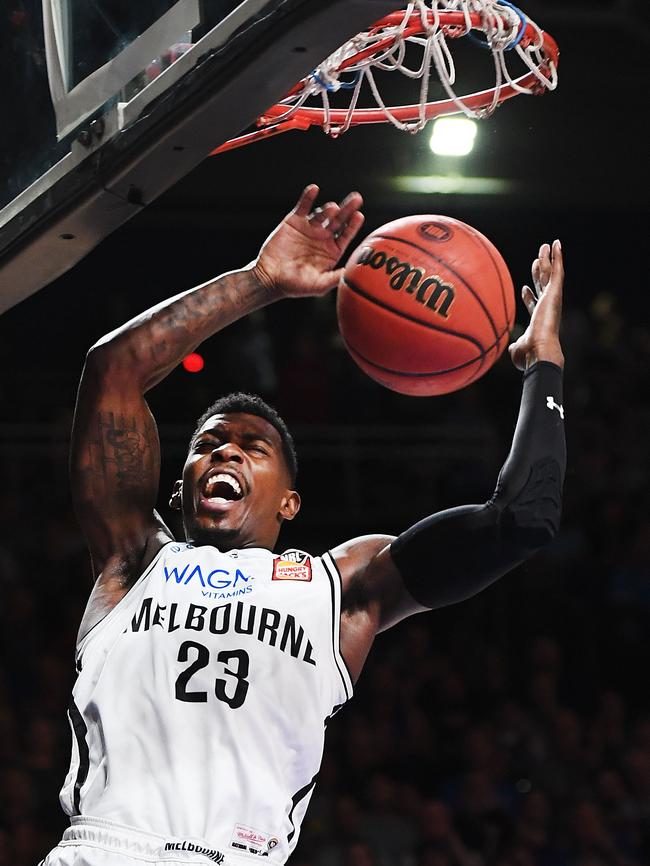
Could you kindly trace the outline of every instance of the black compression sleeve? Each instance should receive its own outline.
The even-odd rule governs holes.
[[[391,545],[392,557],[409,591],[418,602],[427,607],[438,607],[470,597],[529,557],[555,535],[559,527],[562,488],[566,465],[562,387],[562,371],[557,365],[542,361],[533,365],[524,375],[521,405],[510,453],[500,473],[494,494],[487,503],[456,508],[434,514],[402,533]]]

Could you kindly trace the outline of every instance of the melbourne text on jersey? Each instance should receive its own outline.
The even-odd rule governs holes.
[[[182,629],[192,632],[207,632],[218,635],[232,633],[251,636],[259,641],[312,665],[316,665],[312,645],[303,628],[291,614],[285,614],[271,608],[257,606],[239,601],[235,603],[231,602],[210,607],[193,603],[172,603],[168,606],[154,603],[153,597],[145,597],[133,617],[128,631],[143,632],[158,627],[169,633]]]

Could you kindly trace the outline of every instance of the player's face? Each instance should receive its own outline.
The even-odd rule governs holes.
[[[282,521],[294,517],[300,507],[300,497],[290,487],[290,478],[283,454],[280,434],[269,422],[257,416],[244,413],[213,415],[202,426],[192,440],[183,471],[182,481],[176,483],[171,505],[181,506],[188,541],[202,544],[211,543],[223,549],[250,547],[274,547]]]

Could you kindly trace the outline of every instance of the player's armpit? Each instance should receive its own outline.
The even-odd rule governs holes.
[[[76,513],[89,545],[96,575],[102,571],[107,560],[117,555],[138,569],[151,536],[166,530],[154,513],[159,481],[160,455],[157,427],[138,385],[127,370],[121,371],[109,368],[100,354],[91,351],[88,356],[79,388],[73,425],[70,463],[72,494]]]
[[[391,545],[395,540],[395,536],[381,535],[371,535],[354,538],[331,551],[342,579],[342,626],[352,634],[342,634],[342,646],[351,645],[351,651],[345,654],[349,667],[354,668],[354,659],[350,660],[350,655],[354,656],[364,649],[362,662],[377,633],[386,629],[408,616],[427,609],[418,603],[408,591],[391,555]]]
[[[421,604],[431,608],[443,606],[471,597],[529,557],[554,537],[559,528],[562,488],[566,464],[562,395],[562,374],[558,365],[539,361],[525,375],[521,407],[510,454],[500,474],[494,496],[486,504],[464,506],[435,514],[412,527],[397,538],[391,546],[391,556],[409,592]]]
[[[377,633],[387,628],[417,610],[423,610],[406,590],[403,581],[392,560],[389,547],[396,537],[385,535],[370,535],[355,538],[333,549],[331,553],[342,580],[341,624],[340,641],[341,650],[350,673],[356,683]]]

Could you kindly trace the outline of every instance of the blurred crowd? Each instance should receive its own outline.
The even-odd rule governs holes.
[[[418,616],[378,639],[353,701],[330,723],[323,766],[293,861],[294,866],[640,866],[650,863],[650,690],[644,673],[650,665],[650,506],[647,479],[647,444],[650,439],[650,331],[617,308],[614,297],[601,293],[584,309],[568,308],[565,321],[567,426],[569,458],[562,532],[550,548],[476,598],[456,607]],[[89,561],[70,507],[63,454],[4,448],[1,459],[0,535],[0,866],[35,866],[67,826],[56,799],[68,766],[71,741],[65,713],[74,677],[72,646],[90,584]],[[221,352],[239,353],[233,387],[259,386],[298,425],[348,422],[355,402],[363,407],[366,421],[379,421],[401,406],[403,424],[420,424],[428,402],[394,398],[350,370],[336,378],[343,362],[329,313],[318,327],[303,332],[290,344],[273,342],[278,330],[264,318],[251,320],[224,341]],[[512,373],[505,360],[477,386],[438,403],[443,417],[490,425],[507,448],[513,421]],[[44,389],[37,400],[22,388],[25,415],[58,399]],[[181,415],[190,399],[186,385],[177,402],[164,398]],[[319,486],[307,460],[301,468],[317,499]],[[333,527],[341,538],[355,534],[356,527]],[[451,485],[445,493],[453,500],[462,493]],[[22,418],[23,406],[14,404],[16,418]],[[14,391],[5,380],[5,398]]]

